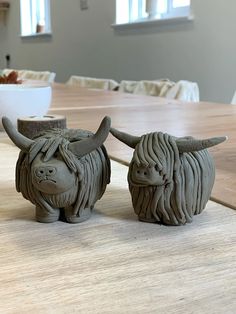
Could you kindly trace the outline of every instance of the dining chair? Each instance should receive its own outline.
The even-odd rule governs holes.
[[[119,83],[114,80],[110,79],[97,78],[87,77],[72,75],[66,83],[66,84],[70,85],[74,85],[76,86],[90,88],[94,89],[113,90],[117,90],[119,86]]]
[[[134,92],[137,87],[139,83],[138,81],[128,80],[122,80],[120,83],[119,90],[120,92],[129,93],[134,93]]]
[[[124,92],[143,95],[156,96],[163,97],[171,99],[177,99],[183,101],[191,101],[195,102],[199,101],[199,88],[197,83],[184,80],[181,80],[177,82],[173,82],[168,79],[161,79],[157,80],[152,80],[130,81],[121,81],[119,91]]]
[[[19,79],[28,80],[36,80],[45,81],[49,83],[53,83],[55,81],[56,73],[47,71],[37,71],[27,70],[9,69],[8,68],[3,70],[3,74],[6,75],[13,71],[16,71],[18,74]]]
[[[231,105],[232,104],[236,105],[236,92],[235,90],[233,97],[231,101]]]
[[[139,82],[134,90],[134,94],[141,94],[146,95],[163,97],[171,99],[175,99],[183,101],[188,101],[199,102],[199,88],[197,83],[184,80],[181,80],[175,83],[167,79],[162,79],[155,81],[150,81],[144,80]]]

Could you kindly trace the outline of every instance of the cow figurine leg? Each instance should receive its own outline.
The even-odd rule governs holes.
[[[88,208],[80,209],[79,214],[76,215],[74,212],[73,206],[65,209],[65,217],[67,222],[72,223],[79,223],[84,221],[90,218],[92,212],[92,208]]]
[[[36,211],[35,216],[37,221],[43,223],[50,223],[55,222],[59,220],[60,212],[60,210],[59,209],[55,209],[51,212],[50,212],[44,208],[43,208],[36,206]]]

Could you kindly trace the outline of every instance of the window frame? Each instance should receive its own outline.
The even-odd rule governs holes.
[[[47,36],[52,34],[51,23],[51,15],[50,4],[50,0],[43,0],[45,1],[44,6],[44,14],[45,22],[44,29],[41,31],[37,29],[37,21],[36,17],[37,13],[37,4],[35,7],[32,3],[36,0],[20,0],[20,13],[21,33],[21,37],[26,37],[43,36]]]
[[[169,18],[174,17],[172,18],[180,17],[189,16],[191,8],[191,2],[190,0],[190,5],[188,6],[177,7],[175,8],[173,4],[174,0],[168,0],[169,13],[165,13],[163,14],[163,18]]]
[[[125,0],[128,2],[129,13],[128,14],[128,20],[121,22],[118,21],[117,11],[117,7],[122,0],[116,0],[116,22],[111,26],[117,28],[133,28],[137,26],[145,26],[159,24],[169,24],[184,21],[192,21],[194,18],[191,8],[191,0],[189,6],[177,7],[176,8],[172,5],[174,0],[167,0],[168,9],[166,13],[154,14],[150,14],[144,17],[140,16],[140,11],[141,11],[140,7],[144,0]],[[138,1],[139,5],[139,15],[137,19],[131,19],[132,3]],[[145,0],[153,4],[156,0]],[[127,17],[127,12],[126,15]]]

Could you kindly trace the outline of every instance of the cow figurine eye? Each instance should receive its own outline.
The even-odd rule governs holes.
[[[154,167],[156,171],[160,174],[161,174],[161,170],[159,168],[157,164],[154,166]]]
[[[160,169],[157,164],[154,166],[154,168],[156,171],[157,173],[158,171],[159,176],[163,176],[163,170]]]
[[[192,221],[193,216],[201,213],[210,197],[215,175],[215,170],[212,158],[207,150],[207,148],[218,144],[226,140],[226,137],[221,137],[202,140],[197,140],[191,137],[179,138],[158,132],[147,134],[140,137],[130,135],[111,128],[110,132],[117,138],[135,150],[134,154],[129,166],[128,180],[134,211],[138,216],[139,220],[147,222],[156,222],[168,225],[181,225]],[[150,166],[153,162],[157,161],[154,166]],[[142,164],[147,168],[142,168]],[[149,168],[146,164],[150,164]]]

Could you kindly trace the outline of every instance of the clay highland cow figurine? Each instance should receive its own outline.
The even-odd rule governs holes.
[[[160,132],[156,132],[137,137],[121,132],[113,128],[109,131],[118,139],[134,149],[134,153],[129,167],[128,178],[129,188],[135,213],[136,213],[141,221],[150,222],[156,222],[169,225],[181,225],[192,221],[193,216],[201,213],[210,197],[215,177],[215,170],[213,160],[206,148],[216,145],[226,140],[226,137],[220,137],[201,140],[197,140],[191,137],[177,138]]]
[[[13,142],[21,149],[16,167],[16,188],[26,199],[31,201],[36,207],[36,217],[37,221],[47,223],[57,221],[60,217],[71,223],[79,223],[89,218],[92,210],[96,201],[101,198],[110,180],[110,162],[105,148],[103,144],[109,134],[110,126],[110,117],[105,117],[95,135],[91,132],[83,130],[63,129],[53,129],[46,131],[38,137],[31,139],[24,136],[15,129],[9,119],[5,117],[2,120],[4,128]]]

